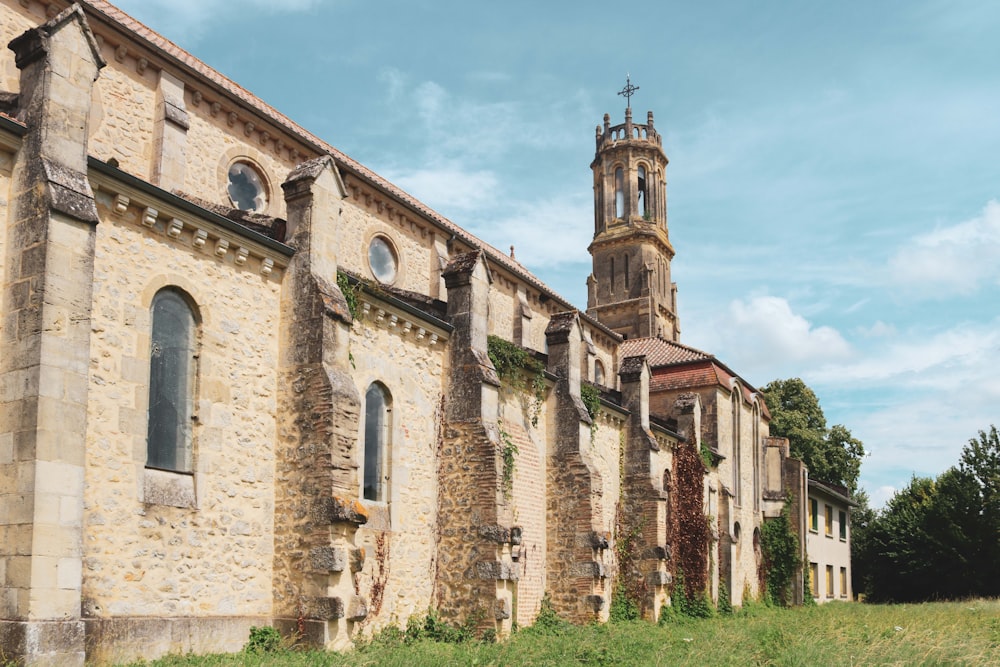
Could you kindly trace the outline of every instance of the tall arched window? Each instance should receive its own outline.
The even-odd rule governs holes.
[[[732,428],[733,432],[732,439],[732,450],[733,492],[736,505],[742,505],[742,499],[740,478],[741,474],[741,465],[740,410],[741,406],[740,393],[741,389],[739,385],[734,383],[732,391]]]
[[[388,477],[385,463],[389,445],[391,398],[388,391],[379,383],[372,383],[365,394],[365,421],[363,483],[363,499],[380,502],[386,500],[385,483]]]
[[[647,208],[647,184],[646,171],[643,166],[639,166],[638,169],[637,188],[638,202],[638,212],[640,216],[648,219]]]
[[[594,365],[594,383],[603,386],[605,383],[605,369],[603,363],[599,360],[595,360]]]
[[[752,439],[753,459],[752,463],[753,467],[753,490],[754,496],[753,501],[754,511],[760,510],[760,503],[762,492],[760,479],[761,475],[760,467],[761,448],[760,433],[759,429],[761,418],[759,403],[755,400],[753,404],[752,415]]]
[[[625,214],[624,209],[624,173],[622,167],[618,167],[615,171],[615,217],[618,219],[623,219]]]
[[[151,334],[149,393],[147,420],[147,456],[146,463],[148,467],[188,473],[192,470],[192,439],[197,350],[196,318],[187,300],[178,291],[169,288],[160,291],[154,296],[151,308],[152,319]]]

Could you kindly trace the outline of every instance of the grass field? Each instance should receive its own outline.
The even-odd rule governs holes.
[[[297,651],[257,654],[170,657],[147,664],[158,667],[275,666],[310,666],[331,665],[405,667],[452,665],[740,665],[947,665],[1000,666],[1000,600],[972,600],[966,602],[901,605],[832,604],[794,609],[755,607],[739,614],[703,620],[681,619],[658,627],[641,621],[582,627],[563,625],[542,629],[524,629],[502,643],[442,643],[424,639],[407,642],[401,633],[390,633],[348,654]]]

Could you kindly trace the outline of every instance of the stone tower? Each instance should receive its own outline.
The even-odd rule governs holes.
[[[626,108],[625,123],[611,126],[609,114],[605,114],[603,125],[596,128],[596,156],[591,166],[594,175],[595,219],[594,238],[588,249],[593,258],[593,270],[588,279],[588,313],[627,338],[659,336],[671,341],[679,341],[680,329],[676,311],[676,286],[670,279],[670,264],[675,252],[669,241],[667,227],[666,169],[668,160],[663,150],[661,137],[654,129],[653,113],[648,111],[646,124],[634,124],[630,108]]]

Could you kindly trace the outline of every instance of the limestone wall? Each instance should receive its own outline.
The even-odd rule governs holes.
[[[113,157],[117,160],[121,169],[144,180],[150,180],[153,155],[153,125],[156,108],[156,73],[148,68],[142,74],[119,64],[110,48],[104,48],[102,54],[109,65],[101,70],[92,98],[92,112],[88,153],[105,161]]]
[[[132,205],[124,214],[112,213],[113,199],[99,191],[98,206],[102,220],[97,229],[85,479],[83,597],[84,616],[95,620],[119,617],[255,617],[265,623],[271,613],[274,506],[273,489],[278,340],[279,272],[263,276],[254,257],[243,266],[235,266],[232,252],[220,260],[209,246],[193,248],[189,237],[168,238],[160,225],[151,229],[138,224],[143,210]],[[151,299],[160,288],[173,285],[187,293],[197,307],[200,333],[194,433],[193,504],[188,499],[150,498],[150,482],[184,486],[187,475],[145,470]],[[227,650],[237,650],[246,638],[244,626],[225,643]]]
[[[204,101],[196,105],[189,91],[185,97],[190,126],[186,138],[187,165],[183,190],[188,193],[212,202],[228,205],[228,169],[233,162],[239,160],[248,161],[261,172],[267,192],[268,207],[262,212],[275,217],[286,218],[285,204],[280,185],[296,165],[288,156],[277,151],[273,141],[261,142],[259,134],[246,135],[246,124],[242,122],[230,126],[227,113],[217,112],[213,115],[211,103]]]
[[[547,582],[546,563],[547,549],[546,526],[546,473],[545,428],[548,412],[544,403],[537,415],[536,425],[532,424],[533,407],[531,397],[503,390],[500,406],[500,417],[504,431],[508,433],[518,450],[514,464],[510,503],[513,525],[522,529],[521,544],[510,547],[518,567],[518,579],[509,585],[513,590],[516,586],[516,605],[513,610],[512,620],[523,626],[531,624],[537,615]]]
[[[432,344],[428,333],[417,339],[420,321],[391,321],[392,315],[379,317],[377,302],[353,325],[350,344],[354,362],[353,376],[359,393],[362,397],[373,382],[380,382],[391,395],[388,470],[388,497],[385,503],[362,500],[369,513],[369,521],[358,530],[357,543],[365,548],[366,562],[357,579],[358,590],[369,602],[369,616],[363,623],[365,630],[373,632],[388,624],[404,626],[411,615],[424,614],[433,603],[434,572],[437,556],[437,442],[446,359],[446,339],[442,337]],[[358,466],[364,468],[364,410],[358,438]]]
[[[368,248],[373,236],[380,235],[388,239],[393,247],[399,260],[398,276],[392,287],[424,294],[432,294],[432,284],[438,281],[438,273],[432,273],[434,235],[425,224],[418,226],[411,219],[394,211],[391,215],[383,200],[373,198],[367,190],[351,189],[352,195],[343,202],[343,222],[341,228],[339,265],[369,281],[375,281],[368,260]]]
[[[41,5],[34,5],[30,10],[25,8],[19,3],[5,3],[0,6],[0,46],[3,50],[0,60],[0,91],[15,92],[19,91],[20,74],[15,65],[13,53],[7,50],[7,44],[30,28],[44,22]]]

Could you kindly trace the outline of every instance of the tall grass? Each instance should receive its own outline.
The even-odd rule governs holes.
[[[524,629],[502,643],[444,643],[425,638],[408,641],[402,632],[385,633],[367,645],[347,654],[299,651],[262,654],[169,657],[149,664],[156,667],[277,666],[299,667],[327,665],[405,667],[452,665],[517,665],[534,666],[583,665],[773,665],[777,666],[934,665],[1000,665],[1000,600],[973,600],[964,602],[888,605],[833,603],[815,607],[788,609],[753,606],[734,615],[695,620],[682,618],[660,626],[638,621],[581,627],[551,622],[541,629]]]

